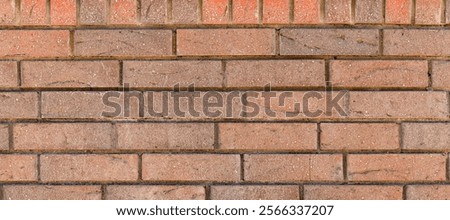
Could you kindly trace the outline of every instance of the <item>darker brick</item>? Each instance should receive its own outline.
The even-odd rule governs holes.
[[[8,119],[17,118],[38,118],[38,96],[36,92],[0,92],[0,118],[5,119],[10,118]]]
[[[400,29],[396,30],[384,30],[384,54],[387,55],[414,56],[445,56],[450,55],[450,48],[446,45],[450,45],[450,30],[439,29],[429,30],[405,30]]]
[[[450,149],[450,136],[448,135],[450,131],[450,124],[444,123],[403,123],[403,148],[413,150],[446,150]]]
[[[172,0],[172,22],[175,23],[189,24],[198,23],[200,15],[199,8],[199,0]]]
[[[107,20],[107,0],[80,0],[80,6],[79,13],[80,15],[79,20],[80,24],[87,25],[95,25],[106,24]]]
[[[411,200],[449,200],[450,198],[450,186],[448,185],[409,185],[406,189],[406,199]]]
[[[383,10],[384,12],[383,4],[383,0],[357,0],[355,3],[355,23],[371,23],[378,24],[383,22]]]
[[[166,1],[156,0],[141,0],[141,22],[145,24],[145,23],[152,24],[164,24],[166,20],[167,8],[167,6]]]
[[[350,0],[326,0],[324,1],[325,7],[325,22],[328,23],[340,24],[345,23],[352,23],[351,13],[352,1]]]

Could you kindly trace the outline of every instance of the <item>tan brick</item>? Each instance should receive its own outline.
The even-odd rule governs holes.
[[[378,23],[378,24],[383,22],[383,15],[384,7],[383,0],[356,0],[355,5],[355,23],[374,23],[372,24]]]
[[[441,12],[443,12],[442,7],[446,7],[443,5],[445,1],[437,0],[416,0],[415,5],[416,6],[415,13],[415,23],[418,24],[433,25],[440,24],[441,22]]]
[[[275,51],[275,30],[269,29],[179,29],[177,32],[177,54],[180,55],[256,55],[274,55]]]
[[[427,61],[396,61],[384,60],[370,61],[339,60],[330,62],[330,81],[334,87],[368,88],[418,88],[425,89],[428,85],[428,66]]]
[[[448,61],[434,61],[432,64],[432,87],[435,89],[446,90],[450,90],[450,73],[448,70],[450,67],[450,62]]]
[[[126,124],[120,123],[116,125],[118,136],[118,148],[125,149],[214,149],[214,123],[138,123],[128,123]]]
[[[448,118],[448,107],[447,94],[443,92],[350,92],[350,99],[349,104],[350,111],[349,113],[352,118]]]
[[[388,30],[384,30],[384,43],[383,43],[385,55],[414,56],[446,56],[450,55],[450,47],[447,46],[450,44],[450,30],[438,29],[428,29],[417,30],[409,29],[411,30],[397,29]]]
[[[41,163],[41,180],[45,182],[51,182],[78,181],[82,182],[99,181],[136,181],[138,178],[138,156],[126,154],[126,155],[117,154],[87,155],[79,154],[81,155],[41,155],[40,161]]]
[[[259,150],[313,150],[317,149],[317,125],[314,123],[306,123],[302,124],[298,123],[289,124],[285,123],[219,123],[219,145],[221,149],[236,149]],[[248,141],[250,137],[253,141]]]
[[[334,24],[350,23],[352,22],[351,18],[352,10],[351,12],[352,4],[351,6],[352,2],[351,0],[326,0],[324,1],[325,5],[325,19],[326,23],[336,23]]]
[[[46,0],[21,0],[20,11],[20,23],[23,25],[43,25],[47,24],[47,21]]]
[[[3,187],[4,193],[3,195],[5,199],[10,200],[101,200],[101,186],[70,186],[48,185],[7,185]]]
[[[106,199],[111,200],[205,200],[205,188],[202,186],[184,186],[180,185],[174,186],[162,186],[158,185],[153,186],[149,185],[150,186],[145,185],[133,186],[108,186],[106,190]]]
[[[119,87],[119,63],[116,61],[33,61],[31,62],[22,62],[22,86],[25,87]]]
[[[172,35],[170,30],[124,30],[116,29],[114,30],[79,30],[75,31],[74,38],[75,43],[74,50],[74,54],[77,56],[99,56],[103,57],[116,56],[153,56],[172,55]]]
[[[325,65],[323,61],[319,60],[266,60],[248,61],[241,60],[237,61],[228,61],[226,64],[226,86],[234,88],[246,88],[263,87],[269,84],[273,87],[293,88],[308,87],[320,87],[325,86]]]
[[[38,96],[36,92],[0,92],[0,118],[37,118],[38,114]]]
[[[36,124],[14,124],[14,149],[19,150],[84,150],[111,149],[113,146],[112,125],[108,123],[40,123]]]
[[[376,154],[372,155],[348,155],[348,180],[353,181],[373,182],[384,181],[406,182],[415,181],[442,181],[446,179],[446,156],[439,154]]]
[[[379,37],[378,30],[360,29],[281,29],[280,36],[280,51],[281,55],[375,55],[379,53]]]
[[[211,199],[214,200],[299,200],[299,186],[287,185],[279,186],[249,185],[247,186],[211,186]]]
[[[324,123],[320,125],[321,133],[321,144],[320,148],[323,150],[393,150],[400,149],[399,132],[399,125],[392,123],[367,123],[363,124],[359,123]]]
[[[8,125],[0,124],[0,151],[3,150],[8,150],[9,148],[9,127]]]
[[[406,189],[406,196],[408,200],[450,200],[450,186],[448,185],[409,185]]]
[[[309,200],[402,200],[402,195],[403,191],[402,186],[391,186],[369,185],[309,185],[304,187],[304,199]]]
[[[7,87],[14,87],[18,86],[18,81],[17,66],[16,62],[6,61],[1,61],[0,64],[0,88]]]
[[[105,92],[42,92],[42,117],[45,118],[102,118],[102,112],[105,112],[111,109],[103,105],[102,98],[105,94]]]
[[[2,7],[0,7],[0,24],[5,25],[10,25],[14,23],[15,19],[15,15],[16,1],[14,0],[0,0],[0,5],[2,5]]]
[[[165,23],[167,11],[167,7],[166,1],[156,0],[141,0],[141,21],[142,23],[155,24],[161,24]]]
[[[199,8],[199,1],[197,0],[172,0],[172,22],[174,23],[191,24],[198,23],[200,15]]]
[[[0,155],[0,181],[37,181],[37,157],[34,155]]]
[[[235,182],[239,181],[240,175],[240,159],[239,155],[200,154],[144,154],[142,160],[142,174],[144,180],[153,181],[205,181],[214,182],[218,181],[223,182]]]
[[[404,123],[403,126],[403,149],[420,150],[450,150],[450,136],[448,135],[450,132],[450,124],[444,123]]]
[[[106,24],[107,20],[107,0],[80,0],[79,17],[79,21],[81,24],[90,25],[95,25]]]
[[[322,154],[318,155],[294,154],[261,154],[259,155],[245,155],[244,168],[245,180],[253,182],[289,182],[312,181],[339,181],[343,180],[342,155]]]

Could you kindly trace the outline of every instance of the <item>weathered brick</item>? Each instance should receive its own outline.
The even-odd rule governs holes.
[[[87,25],[95,25],[106,24],[107,20],[107,0],[80,0],[79,19],[80,24]]]
[[[275,51],[275,30],[269,29],[179,29],[177,32],[177,54],[180,55],[274,55]]]
[[[280,35],[280,51],[281,55],[374,55],[379,53],[379,37],[378,30],[360,29],[282,29]]]
[[[418,24],[431,25],[440,24],[441,22],[441,16],[442,18],[441,12],[443,12],[442,7],[446,7],[443,5],[444,1],[440,0],[416,0],[415,19],[415,23]]]
[[[447,94],[444,92],[418,92],[408,91],[406,92],[350,92],[349,105],[349,116],[355,118],[448,118],[448,107]]]
[[[313,123],[296,123],[292,124],[282,123],[219,123],[219,145],[221,149],[271,150],[313,150],[317,149],[317,125]],[[253,141],[248,141],[250,137]]]
[[[390,186],[368,185],[309,185],[304,187],[304,199],[309,200],[402,200],[402,192],[403,194],[402,186]]]
[[[321,149],[324,150],[391,150],[400,149],[399,132],[399,125],[392,123],[364,123],[366,124],[358,123],[324,123],[320,125],[321,133]]]
[[[0,92],[0,118],[34,118],[38,117],[38,96],[36,92]]]
[[[47,17],[46,0],[21,0],[21,5],[20,7],[21,13],[20,23],[23,25],[46,25],[48,20]]]
[[[242,24],[251,24],[258,23],[259,16],[258,15],[258,0],[233,0],[233,23]]]
[[[42,181],[47,182],[79,181],[83,182],[98,181],[136,181],[138,178],[138,156],[126,154],[126,155],[119,154],[85,155],[82,154],[78,155],[41,155],[40,160],[41,164],[41,168],[40,172]]]
[[[229,8],[228,7],[228,0],[203,0],[203,13],[202,17],[203,19],[203,23],[212,24],[224,24],[228,23]]]
[[[320,4],[321,0],[294,0],[294,23],[305,24],[316,24],[321,23],[320,6]]]
[[[264,0],[263,3],[263,23],[289,23],[289,12],[290,8],[289,4],[290,0]]]
[[[325,63],[320,60],[264,60],[250,61],[241,60],[237,61],[228,61],[226,64],[226,86],[234,88],[251,88],[258,87],[262,88],[268,84],[272,87],[294,88],[305,87],[320,87],[325,86]]]
[[[325,22],[328,23],[342,24],[343,23],[350,23],[352,22],[351,13],[351,4],[352,4],[351,0],[326,0],[324,1],[325,5]]]
[[[17,62],[5,61],[1,61],[0,64],[0,88],[7,87],[14,87],[18,86]]]
[[[102,100],[106,92],[43,92],[42,95],[42,110],[41,108],[43,118],[102,118],[102,112],[108,112],[109,108],[103,104]]]
[[[450,13],[448,13],[450,10],[450,1],[446,1],[446,6],[444,7],[446,7],[445,11],[447,12],[445,12],[446,18],[446,23],[450,23]]]
[[[244,180],[252,182],[288,182],[311,181],[339,181],[343,180],[343,176],[342,155],[325,154],[315,155],[296,154],[261,154],[257,155],[245,155],[244,160],[245,176]]]
[[[106,190],[106,199],[111,200],[205,200],[205,188],[201,186],[184,186],[180,185],[174,186],[164,186],[158,185],[152,186],[141,185],[137,186],[108,186]]]
[[[15,124],[13,137],[14,143],[14,149],[19,150],[84,150],[107,149],[111,149],[113,145],[112,129],[112,125],[107,123],[38,123],[36,124]]]
[[[450,131],[450,124],[444,123],[404,123],[403,126],[403,149],[420,150],[430,150],[434,149],[439,150],[446,150],[450,149],[450,136],[448,135]]]
[[[83,30],[75,31],[75,44],[74,53],[78,56],[148,56],[171,55],[172,51],[172,35],[170,30],[119,30]]]
[[[37,181],[37,159],[35,155],[0,155],[0,181]]]
[[[384,30],[384,54],[387,55],[415,56],[446,56],[450,55],[450,48],[446,46],[450,44],[450,30],[437,29],[435,30],[403,30],[400,29],[396,30]]]
[[[9,126],[8,125],[0,124],[0,150],[8,150],[9,148],[9,129],[8,131]]]
[[[239,155],[199,154],[144,154],[142,160],[142,176],[144,180],[155,181],[203,181],[214,182],[218,181],[223,182],[235,182],[239,181],[240,175],[240,159]]]
[[[119,61],[33,61],[27,62],[22,62],[22,86],[25,87],[119,87]]]
[[[40,57],[53,57],[66,56],[70,55],[69,38],[69,31],[63,30],[0,30],[0,47],[0,57],[8,57],[12,56],[25,57],[31,57],[35,58]]]
[[[245,186],[211,186],[211,199],[214,200],[299,200],[299,187],[291,185],[276,186],[254,185],[249,185]]]
[[[166,1],[156,0],[141,0],[141,22],[145,24],[164,24],[166,20],[167,8],[167,6]]]
[[[76,0],[59,0],[55,1],[51,1],[50,15],[51,21],[51,25],[75,25],[77,24],[76,15],[77,11]]]
[[[356,0],[355,5],[355,23],[369,23],[378,24],[383,22],[383,10],[384,12],[383,4],[383,0]]]
[[[385,10],[385,23],[390,24],[409,24],[411,23],[412,11],[413,4],[412,0],[386,0],[385,5],[386,3]]]
[[[372,61],[366,60],[362,61],[348,60],[337,60],[330,62],[330,81],[334,87],[370,88],[420,88],[425,89],[428,85],[428,66],[427,61],[402,61],[380,60]]]
[[[0,5],[2,5],[2,7],[0,7],[0,24],[3,25],[9,25],[14,24],[15,20],[15,15],[16,1],[14,0],[0,0]]]
[[[411,200],[450,200],[450,186],[448,185],[409,185],[406,189],[406,199]]]
[[[116,125],[118,136],[118,148],[125,149],[214,149],[214,123],[155,123],[137,124],[133,123],[125,124],[120,123]]]
[[[3,195],[6,200],[100,200],[102,192],[100,186],[71,186],[49,185],[7,185],[2,187],[4,191]]]
[[[189,24],[198,23],[200,15],[199,8],[199,0],[172,0],[172,22],[175,23]]]
[[[432,63],[432,87],[435,89],[446,90],[450,90],[450,72],[448,71],[450,67],[450,62],[448,61],[435,61],[433,62]]]
[[[137,1],[135,0],[111,0],[110,11],[110,23],[113,24],[135,24],[137,21]]]
[[[160,88],[172,88],[177,84],[181,87],[187,87],[192,84],[194,84],[196,88],[205,87],[211,88],[212,87],[222,87],[223,79],[221,65],[221,61],[124,61],[124,83],[129,83],[131,87]]]
[[[382,154],[362,155],[348,155],[348,169],[348,180],[353,181],[373,182],[382,181],[408,182],[413,181],[442,181],[446,179],[446,156],[439,154]]]

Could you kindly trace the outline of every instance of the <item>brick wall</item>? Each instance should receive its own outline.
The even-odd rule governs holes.
[[[450,199],[449,157],[450,143],[449,104],[450,76],[450,31],[446,28],[450,21],[450,1],[434,0],[0,0],[0,199]]]

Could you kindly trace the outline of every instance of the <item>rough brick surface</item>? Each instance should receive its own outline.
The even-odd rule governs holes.
[[[257,23],[259,18],[258,13],[258,0],[233,0],[233,23],[242,24]]]
[[[252,185],[247,186],[211,186],[211,199],[216,200],[299,200],[299,186],[284,185],[286,186],[270,186]]]
[[[199,22],[200,18],[199,4],[199,0],[172,0],[172,22],[175,23],[185,23],[183,24],[189,23],[193,24]]]
[[[50,15],[51,21],[51,25],[76,25],[77,23],[76,17],[77,11],[76,0],[60,0],[56,1],[51,1]]]
[[[98,118],[102,117],[102,113],[108,111],[108,107],[104,105],[102,101],[105,94],[105,92],[44,92],[42,95],[42,117],[45,118]]]
[[[432,85],[434,89],[445,90],[449,90],[450,88],[450,73],[448,70],[450,67],[450,62],[446,61],[436,61],[432,63]]]
[[[352,22],[351,13],[351,0],[326,0],[324,1],[325,5],[325,22],[328,23],[333,23],[337,24],[344,23],[350,23]]]
[[[14,23],[15,21],[15,13],[16,1],[14,0],[1,0],[0,3],[2,6],[0,9],[0,24],[3,25],[10,25]]]
[[[203,23],[212,24],[224,24],[228,23],[228,20],[230,11],[228,3],[228,0],[204,0],[203,3]]]
[[[449,196],[450,192],[450,186],[448,185],[411,185],[406,187],[406,198],[409,200],[449,200],[450,198]]]
[[[385,10],[385,22],[389,24],[409,24],[412,22],[411,21],[413,2],[412,0],[386,0],[385,5],[386,3]]]
[[[403,149],[420,150],[429,150],[433,149],[442,150],[446,150],[450,149],[450,137],[447,135],[450,130],[450,124],[444,123],[404,123],[403,126]]]
[[[9,148],[9,126],[7,125],[0,124],[0,150],[8,150]]]
[[[141,185],[137,186],[108,186],[106,190],[106,199],[111,200],[204,200],[206,195],[204,187],[200,186],[170,186],[156,185],[152,186]]]
[[[132,24],[136,23],[137,19],[137,1],[135,0],[111,0],[110,13],[110,23],[113,24]]]
[[[401,200],[403,190],[401,186],[389,186],[367,185],[308,185],[304,187],[304,198],[307,200]]]
[[[37,155],[0,155],[0,181],[37,181]]]
[[[428,25],[436,24],[440,24],[442,19],[441,13],[443,12],[442,9],[444,1],[438,0],[416,0],[416,10],[415,23],[418,24],[430,24]]]
[[[47,17],[46,0],[22,0],[20,8],[21,10],[20,14],[21,16],[20,18],[21,24],[26,25],[43,25],[47,24]]]
[[[263,23],[289,23],[289,12],[290,8],[289,4],[289,0],[264,0],[263,3]]]
[[[0,103],[2,103],[0,106],[0,118],[38,118],[38,94],[35,92],[0,92]]]
[[[0,64],[0,80],[1,78],[0,84],[0,88],[5,87],[14,87],[18,86],[18,79],[17,66],[16,62],[6,61],[1,61]]]
[[[316,24],[321,22],[320,7],[320,0],[295,0],[294,3],[294,23],[305,24]]]
[[[450,42],[450,30],[431,29],[433,30],[385,30],[384,35],[384,53],[387,55],[416,56],[446,56],[450,55],[450,50],[447,46]]]
[[[375,24],[382,23],[383,21],[383,10],[384,12],[383,4],[383,0],[356,0],[355,5],[355,23],[371,23]]]
[[[49,185],[7,185],[3,187],[4,193],[3,195],[6,200],[100,200],[102,192],[100,186],[71,186]]]
[[[141,22],[145,24],[161,24],[165,23],[167,14],[167,6],[166,1],[156,0],[141,0],[141,12],[140,16],[141,18]]]
[[[107,21],[107,9],[108,5],[107,4],[108,0],[80,0],[79,19],[80,24],[87,25],[96,25],[105,24]]]

